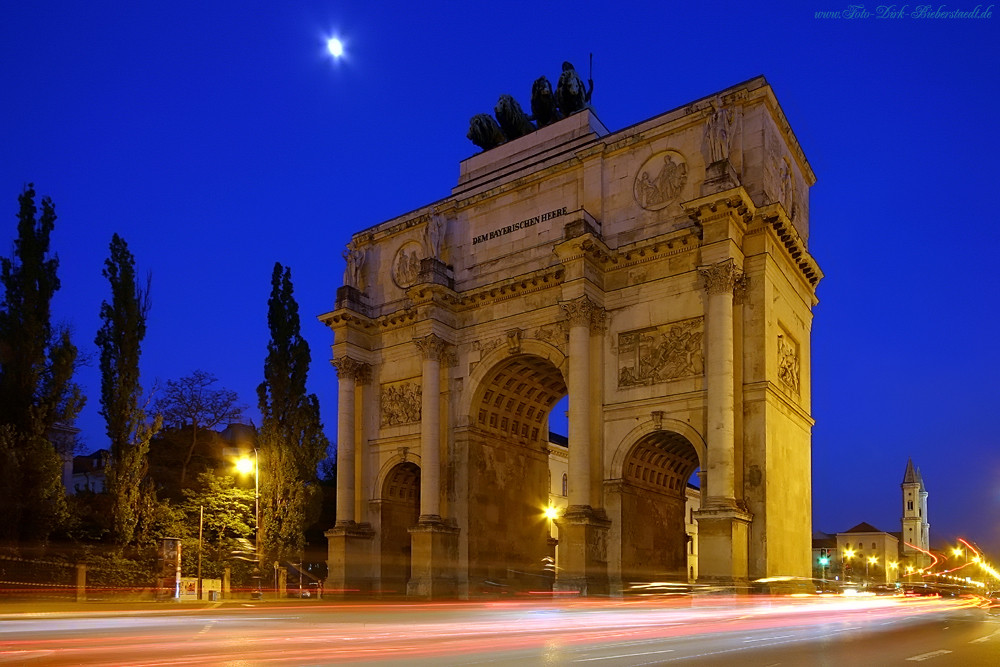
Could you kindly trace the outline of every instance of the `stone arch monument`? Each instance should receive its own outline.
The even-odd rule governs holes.
[[[425,597],[471,596],[498,591],[562,589],[589,594],[617,594],[636,582],[685,578],[685,492],[695,470],[700,480],[701,507],[691,515],[698,523],[699,580],[734,585],[770,575],[810,575],[811,494],[810,331],[820,270],[808,251],[808,191],[815,178],[767,81],[759,77],[617,132],[609,132],[589,107],[461,162],[458,184],[440,201],[356,233],[345,252],[348,268],[333,311],[319,317],[334,331],[332,354],[339,385],[337,522],[329,531],[329,590]],[[550,494],[548,417],[554,405],[568,394],[568,498],[553,527],[543,514]]]

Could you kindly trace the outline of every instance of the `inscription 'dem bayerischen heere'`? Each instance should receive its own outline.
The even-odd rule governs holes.
[[[494,230],[474,237],[473,240],[473,245],[505,235],[521,229],[527,228],[548,220],[562,216],[567,215],[567,207],[562,207]]]

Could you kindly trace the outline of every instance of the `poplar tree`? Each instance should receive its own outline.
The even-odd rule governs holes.
[[[50,197],[41,198],[41,216],[36,208],[34,184],[29,184],[19,197],[18,229],[11,258],[0,258],[0,281],[3,287],[3,300],[0,304],[0,509],[0,539],[11,543],[19,541],[44,541],[65,514],[65,497],[61,481],[62,455],[48,438],[56,423],[70,424],[84,403],[79,387],[72,381],[78,349],[73,345],[67,327],[53,327],[51,320],[51,299],[60,286],[58,275],[58,257],[50,254],[50,237],[56,218],[54,205]]]
[[[133,256],[122,238],[114,234],[110,246],[110,255],[102,272],[109,281],[111,289],[111,302],[103,301],[99,312],[103,323],[96,336],[95,342],[100,351],[101,389],[101,403],[110,445],[110,457],[106,472],[107,489],[111,498],[111,514],[113,533],[118,544],[124,546],[134,541],[143,509],[151,507],[152,488],[147,480],[149,440],[159,430],[161,421],[159,415],[151,422],[148,418],[142,399],[139,368],[142,341],[146,332],[146,320],[150,306],[150,276],[144,288],[137,282]]]
[[[290,270],[276,262],[272,276],[272,289],[268,304],[268,323],[271,335],[264,367],[264,381],[257,387],[262,423],[258,436],[261,511],[260,538],[267,562],[274,560],[281,561],[299,557],[305,545],[304,529],[318,517],[321,498],[317,477],[317,465],[325,457],[328,441],[322,429],[318,399],[315,394],[306,394],[306,380],[311,359],[308,344],[301,336],[298,306],[294,299]]]

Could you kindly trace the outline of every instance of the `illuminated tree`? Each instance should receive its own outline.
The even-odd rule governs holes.
[[[3,300],[0,304],[0,509],[0,538],[8,542],[45,540],[65,515],[66,509],[61,479],[62,458],[48,437],[55,423],[71,423],[85,402],[78,387],[72,380],[77,358],[77,348],[72,344],[68,329],[51,325],[51,299],[60,286],[57,257],[50,254],[50,237],[56,218],[54,203],[47,197],[41,199],[42,212],[38,218],[33,185],[29,184],[19,197],[18,227],[12,257],[0,259],[0,281],[3,287]]]
[[[328,443],[322,429],[318,400],[315,394],[306,394],[306,379],[311,358],[307,342],[301,337],[298,307],[293,297],[290,270],[276,262],[272,277],[272,291],[268,303],[268,323],[271,335],[264,367],[264,381],[257,389],[262,422],[258,437],[261,502],[261,542],[268,561],[297,558],[304,548],[304,529],[318,517],[321,495],[317,478],[317,465],[324,458]]]

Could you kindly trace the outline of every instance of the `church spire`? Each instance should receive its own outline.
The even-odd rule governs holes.
[[[914,466],[911,458],[908,460],[902,484],[922,484],[919,473]]]

